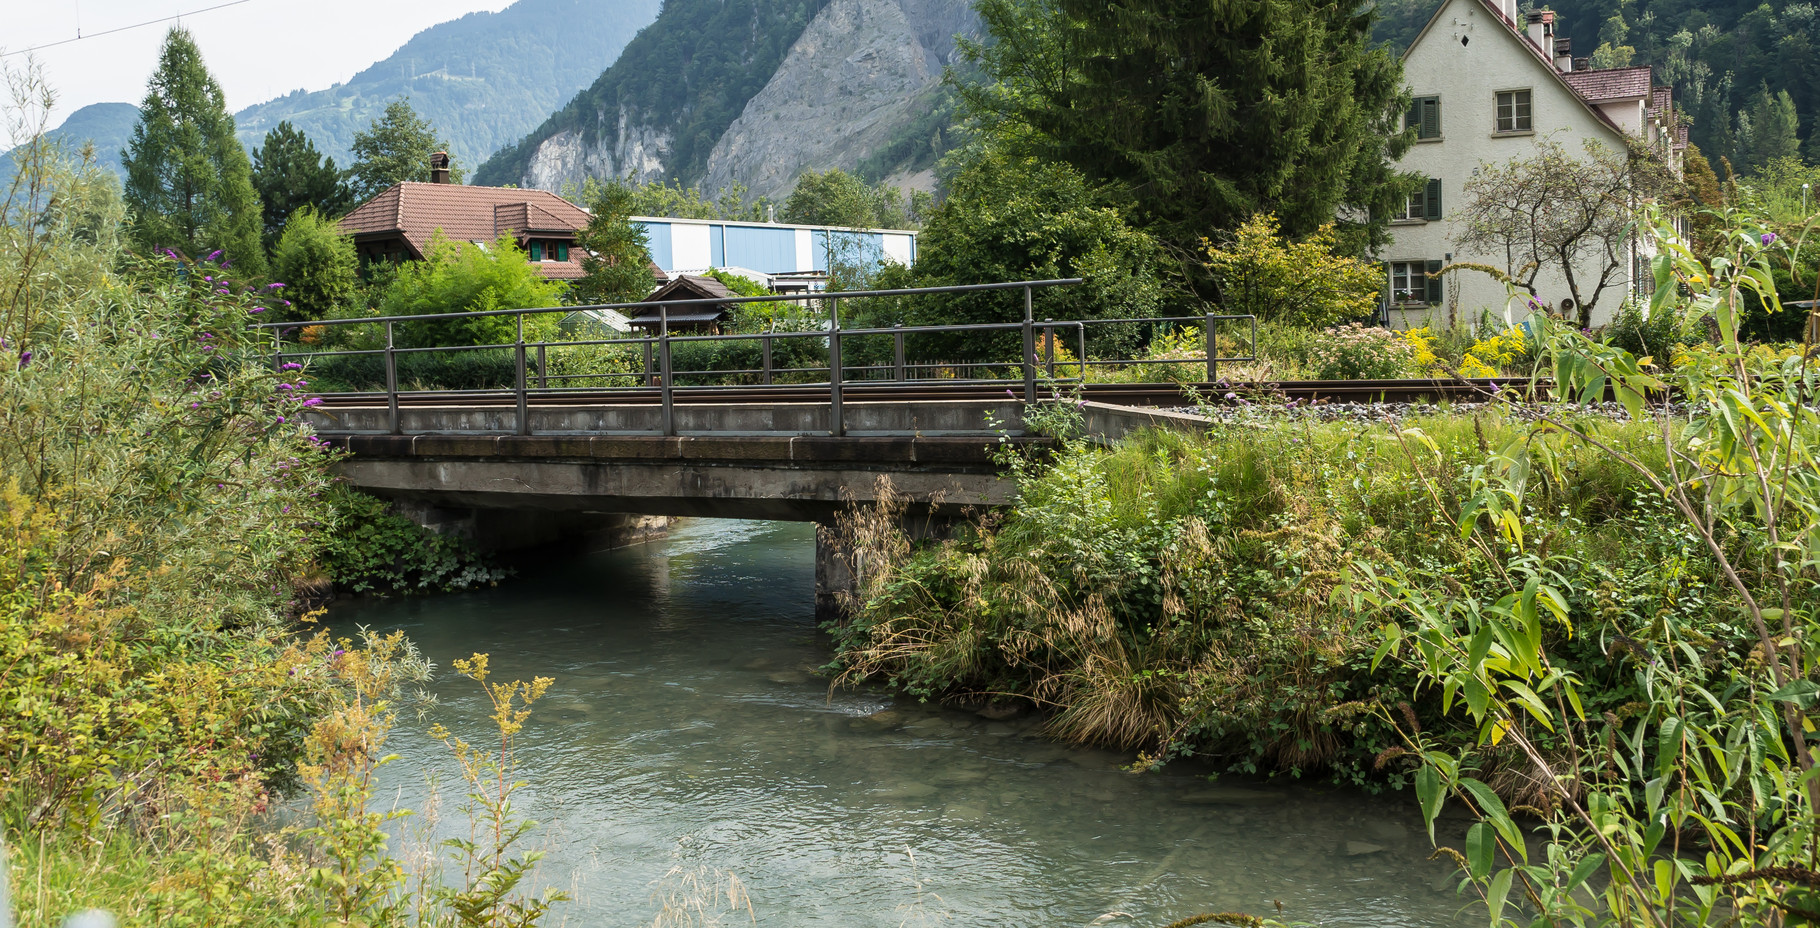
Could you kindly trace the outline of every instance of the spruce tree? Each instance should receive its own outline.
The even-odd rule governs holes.
[[[966,109],[993,142],[1013,152],[1069,163],[1189,263],[1200,237],[1235,228],[1254,213],[1275,212],[1286,234],[1299,239],[1339,216],[1381,241],[1386,217],[1410,185],[1391,165],[1410,142],[1401,128],[1401,62],[1388,50],[1372,43],[1370,5],[1300,0],[982,0],[977,7],[993,41],[961,43],[967,57],[983,66],[988,82],[959,87]]]
[[[150,252],[170,248],[197,259],[218,250],[246,277],[259,276],[265,267],[260,234],[263,213],[252,182],[249,159],[235,136],[235,119],[227,112],[223,90],[207,70],[191,34],[175,26],[168,33],[122,162],[127,175],[124,191],[135,246]]]
[[[412,108],[407,97],[390,103],[383,114],[366,129],[356,134],[350,148],[355,159],[347,174],[357,200],[363,201],[399,182],[430,180],[430,156],[437,151],[447,151],[448,143],[439,138],[435,128]],[[463,179],[461,170],[451,161],[451,179],[458,184]]]
[[[300,208],[308,206],[328,217],[340,216],[350,205],[350,195],[332,158],[322,156],[309,138],[285,120],[267,133],[260,148],[254,152],[252,180],[263,204],[263,240],[268,251],[275,247],[288,219]]]

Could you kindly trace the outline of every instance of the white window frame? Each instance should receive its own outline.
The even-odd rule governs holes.
[[[1514,88],[1494,91],[1494,135],[1530,133],[1534,131],[1534,96],[1532,88]],[[1506,100],[1509,96],[1507,127]]]

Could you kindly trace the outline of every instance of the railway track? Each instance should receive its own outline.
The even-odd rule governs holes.
[[[1150,407],[1178,407],[1194,405],[1193,390],[1213,403],[1225,403],[1227,394],[1254,399],[1261,395],[1276,395],[1305,402],[1471,402],[1504,389],[1527,390],[1527,379],[1502,378],[1464,381],[1418,380],[1306,381],[1263,384],[1088,384],[1079,395],[1088,400],[1118,405]],[[902,402],[1020,398],[1020,383],[854,383],[842,384],[843,402]],[[720,404],[828,403],[828,384],[751,386],[677,386],[672,392],[672,403],[679,405]],[[526,395],[528,406],[543,407],[610,405],[656,405],[662,403],[662,390],[656,386],[600,389],[530,389]],[[512,390],[399,392],[398,401],[401,407],[510,406],[518,402]],[[386,393],[322,394],[323,406],[345,408],[387,404]]]

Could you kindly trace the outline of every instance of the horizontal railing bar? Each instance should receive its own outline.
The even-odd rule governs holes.
[[[791,302],[814,299],[825,300],[1004,290],[1083,284],[1083,278],[1068,278],[983,284],[862,291],[829,291],[784,295],[771,294],[760,296],[577,305],[553,307],[534,307],[472,312],[372,317],[291,322],[254,323],[253,328],[301,328],[306,326],[425,321],[522,315],[556,312],[573,313],[595,310],[648,309],[659,306],[680,307],[758,302]]]

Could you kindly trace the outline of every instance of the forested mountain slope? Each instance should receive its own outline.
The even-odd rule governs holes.
[[[662,0],[520,0],[498,13],[474,13],[425,29],[387,58],[360,72],[347,82],[319,92],[298,91],[237,113],[240,140],[250,148],[258,146],[269,129],[286,120],[304,132],[322,152],[345,166],[354,134],[368,127],[389,102],[403,96],[447,138],[456,161],[471,168],[500,148],[517,140],[614,62],[633,37],[656,18]]]
[[[46,133],[46,137],[64,145],[72,157],[78,155],[83,144],[93,142],[98,163],[124,178],[120,157],[139,115],[138,107],[128,103],[99,103],[86,106],[74,112],[56,129]],[[0,196],[10,184],[16,170],[12,152],[0,156]]]
[[[476,184],[516,183],[553,190],[588,177],[668,178],[705,185],[712,194],[738,182],[757,195],[782,198],[803,169],[862,168],[879,175],[924,165],[928,141],[946,127],[940,90],[941,69],[953,59],[955,34],[978,29],[967,0],[670,0],[655,23],[633,41],[610,70],[515,147],[502,151],[475,173]]]

